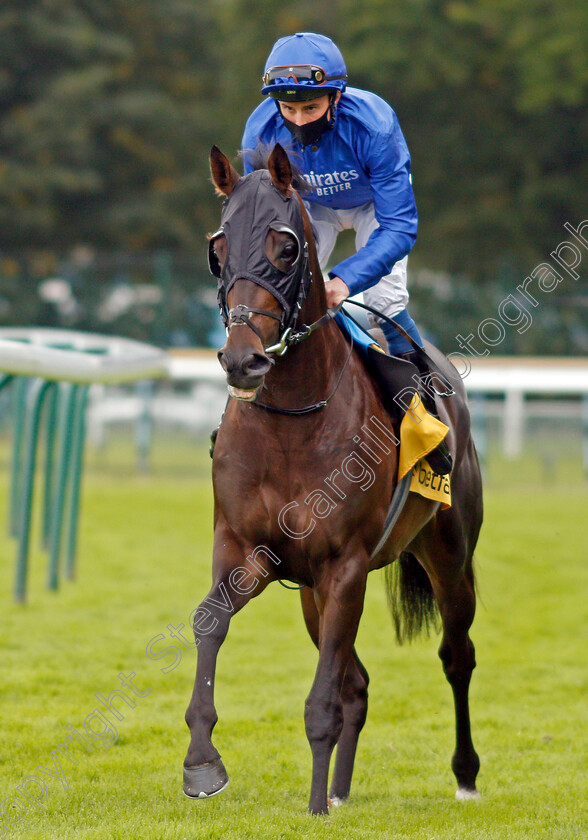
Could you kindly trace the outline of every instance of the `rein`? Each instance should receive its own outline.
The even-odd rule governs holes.
[[[326,314],[310,325],[305,325],[302,330],[296,332],[291,328],[286,329],[281,337],[279,342],[264,349],[266,353],[274,353],[279,356],[283,356],[290,346],[294,346],[312,334],[315,330],[329,322],[341,310],[342,303],[337,306],[328,310]]]
[[[350,336],[350,349],[344,364],[340,372],[335,385],[330,395],[325,399],[314,404],[297,409],[286,409],[254,401],[251,404],[268,411],[293,416],[305,415],[326,407],[337,391],[342,380],[345,371],[352,355],[354,345],[353,336]],[[301,335],[304,339],[310,332]],[[333,317],[332,314],[329,318]]]
[[[331,309],[310,325],[304,325],[298,332],[288,326],[278,342],[264,349],[265,353],[283,356],[289,348],[295,346],[311,335],[316,330],[325,325],[337,315],[342,308],[344,303],[353,305],[368,311],[392,325],[397,332],[424,358],[432,370],[439,374],[437,365],[420,345],[394,320],[376,308],[363,303],[347,299]],[[268,411],[293,416],[305,415],[326,407],[338,389],[352,353],[354,344],[352,335],[350,335],[350,349],[333,390],[327,398],[299,409],[286,409],[255,401],[250,404]],[[281,316],[270,311],[240,304],[229,311],[229,328],[234,325],[247,325],[262,339],[261,333],[251,320],[251,314],[260,314],[281,321]],[[443,376],[441,380],[446,387],[441,391],[432,384],[430,385],[438,396],[445,397],[453,396],[455,392]]]
[[[325,325],[337,315],[345,303],[359,307],[381,318],[393,326],[396,331],[408,341],[417,353],[424,357],[431,369],[439,374],[438,367],[425,351],[396,321],[372,306],[352,300],[346,300],[331,309],[310,325],[304,325],[300,331],[294,331],[290,326],[286,329],[277,343],[263,349],[265,353],[283,356],[291,346],[295,346],[311,335],[315,330]],[[352,354],[354,345],[353,336],[350,334],[350,349],[333,390],[327,398],[310,405],[296,409],[286,409],[255,401],[250,404],[271,412],[294,416],[302,416],[326,407],[337,391]],[[281,316],[270,311],[240,304],[229,311],[229,328],[234,325],[247,325],[262,339],[261,333],[251,320],[251,315],[260,314],[281,321]],[[432,388],[438,396],[445,397],[453,396],[455,392],[443,376],[441,380],[446,388],[440,392],[432,383]]]
[[[274,353],[279,356],[283,356],[290,346],[294,346],[311,335],[314,331],[332,320],[342,307],[342,303],[335,307],[328,310],[326,314],[310,325],[305,325],[302,330],[296,332],[290,327],[285,330],[279,342],[264,349],[265,354]],[[350,349],[333,390],[327,398],[305,407],[297,409],[286,409],[255,401],[251,404],[268,411],[293,416],[304,415],[326,407],[338,389],[344,373],[352,355],[354,343],[351,335]],[[232,326],[243,325],[250,327],[263,342],[262,334],[251,320],[251,315],[260,314],[272,318],[281,322],[281,316],[268,310],[248,306],[240,303],[228,312],[228,331]]]
[[[377,309],[364,303],[346,299],[345,303],[353,305],[368,311],[382,319],[394,327],[397,332],[408,341],[413,348],[421,357],[425,359],[430,368],[438,376],[445,387],[442,391],[438,390],[431,382],[431,388],[435,391],[436,395],[444,398],[456,395],[455,391],[446,378],[439,369],[438,365],[433,361],[423,348],[392,318],[386,315]]]

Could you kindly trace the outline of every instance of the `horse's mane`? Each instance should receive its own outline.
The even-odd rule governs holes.
[[[267,169],[268,160],[273,148],[261,143],[254,149],[244,149],[239,152],[239,157],[245,162],[251,166],[253,170]],[[304,194],[313,191],[313,187],[304,177],[296,163],[297,160],[301,160],[300,155],[293,148],[286,149],[289,158],[293,173],[292,185],[297,192]]]

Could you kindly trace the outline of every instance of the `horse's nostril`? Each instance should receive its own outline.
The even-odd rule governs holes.
[[[228,373],[234,368],[234,364],[233,364],[225,351],[225,348],[221,348],[217,354],[218,361],[225,372]]]
[[[271,362],[264,354],[254,353],[242,359],[241,368],[245,375],[263,376],[271,368]]]

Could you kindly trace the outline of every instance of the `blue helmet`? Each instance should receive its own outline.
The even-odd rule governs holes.
[[[347,69],[341,52],[331,39],[321,34],[303,32],[279,39],[274,45],[266,62],[263,78],[262,94],[285,101],[293,101],[317,98],[326,94],[345,90],[347,81]]]

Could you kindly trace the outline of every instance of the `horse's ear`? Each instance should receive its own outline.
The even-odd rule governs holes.
[[[225,196],[229,196],[240,179],[239,175],[228,159],[216,145],[213,145],[210,153],[210,168],[213,182],[218,193]]]
[[[268,169],[270,173],[273,184],[282,194],[286,195],[290,194],[292,187],[293,174],[291,165],[287,154],[281,145],[277,142],[268,160]]]

